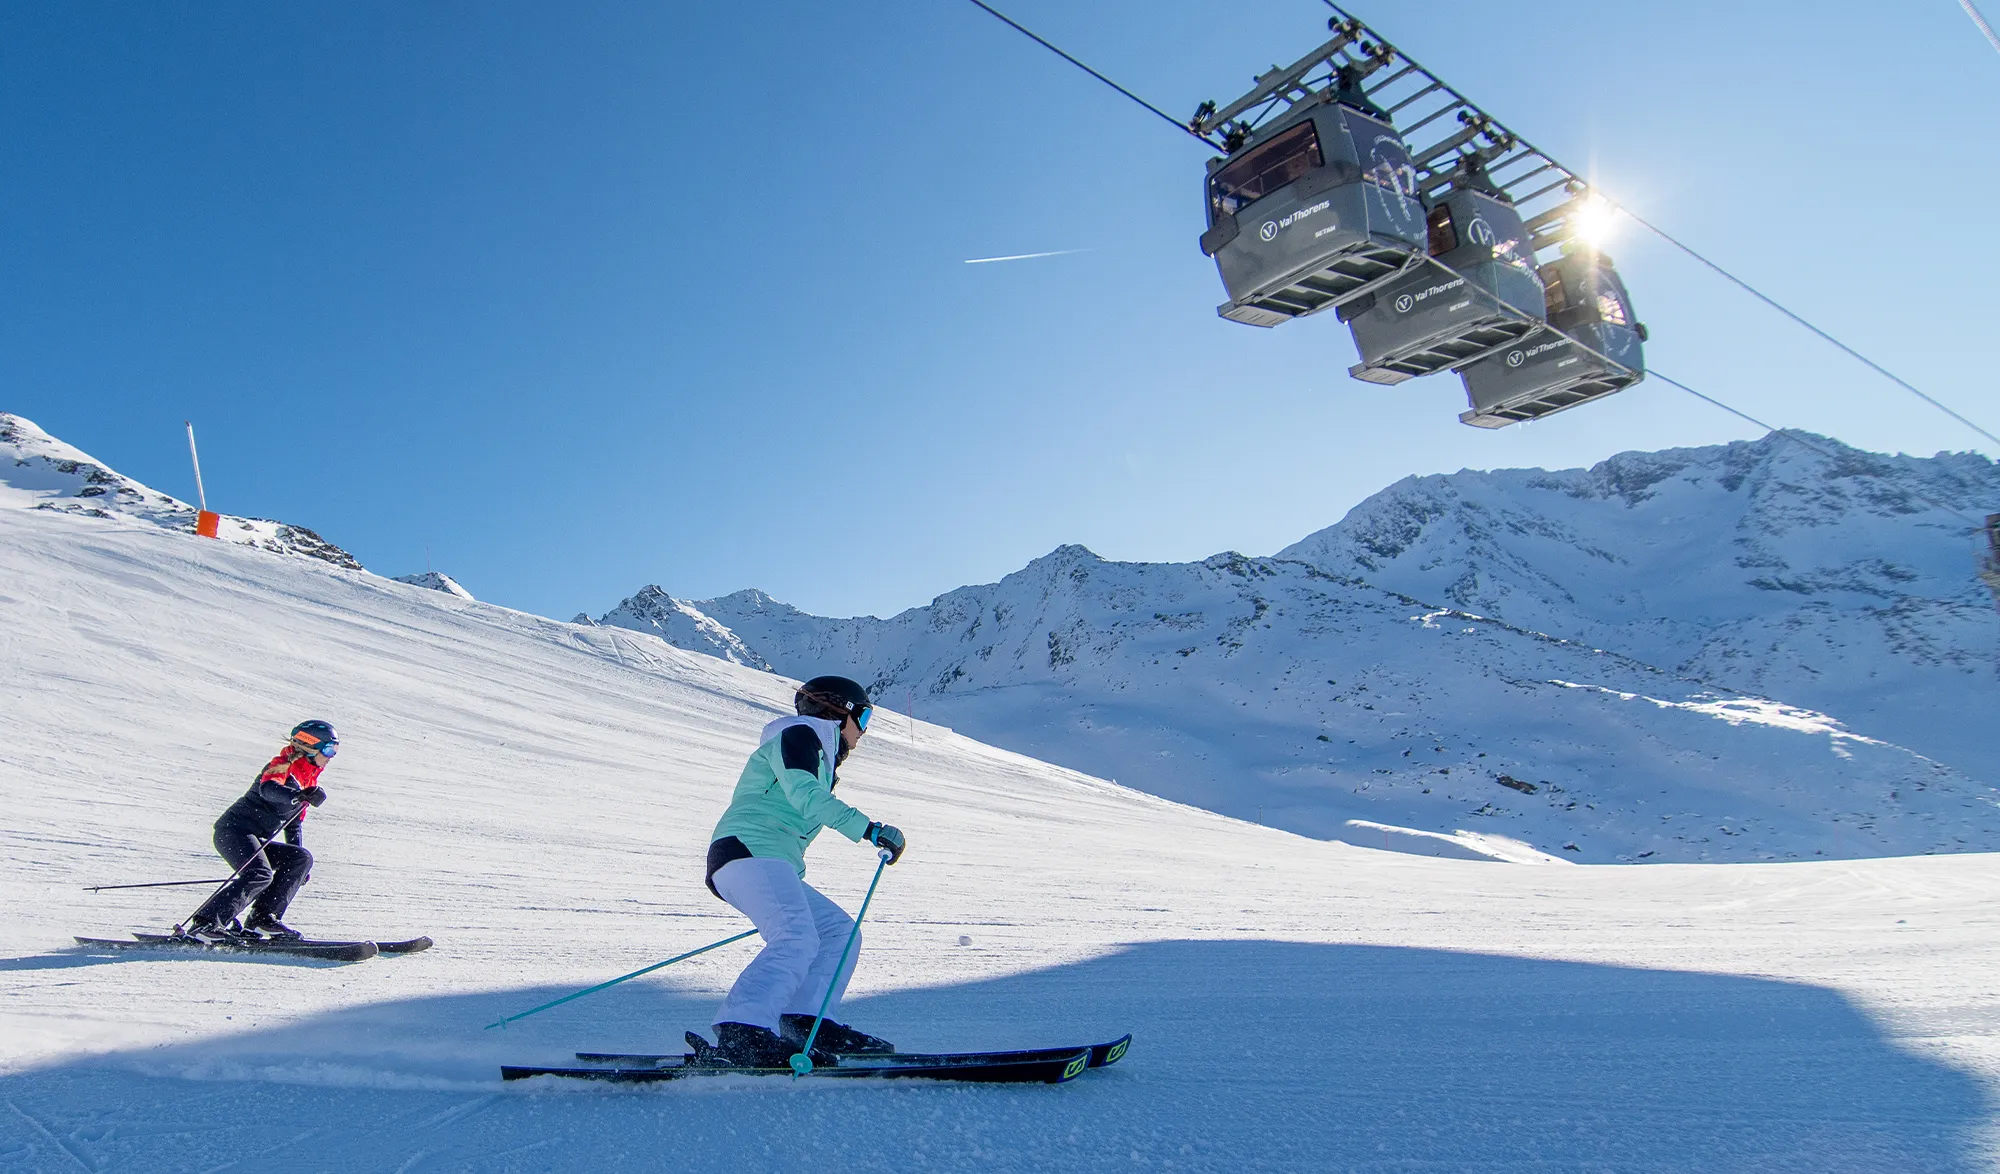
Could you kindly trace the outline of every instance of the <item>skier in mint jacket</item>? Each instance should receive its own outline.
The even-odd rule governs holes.
[[[768,723],[713,834],[705,868],[708,888],[750,918],[766,944],[734,983],[714,1020],[717,1062],[752,1067],[783,1067],[804,1043],[823,1000],[832,992],[814,1052],[891,1052],[894,1045],[835,1021],[833,1016],[859,956],[859,939],[842,964],[840,959],[855,923],[841,908],[804,881],[804,851],[825,827],[853,841],[867,841],[899,860],[906,842],[898,828],[876,821],[836,797],[837,769],[864,734],[873,708],[863,687],[848,678],[824,675],[805,682],[794,697],[797,715]]]

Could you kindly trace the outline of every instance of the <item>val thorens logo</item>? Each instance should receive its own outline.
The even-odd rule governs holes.
[[[1276,220],[1264,222],[1259,231],[1260,237],[1267,242],[1272,241],[1281,229],[1290,227],[1294,223],[1330,209],[1330,201],[1324,200],[1313,205],[1291,212]],[[1329,231],[1336,226],[1329,225]]]
[[[1406,293],[1401,295],[1396,299],[1395,306],[1398,313],[1407,313],[1414,307],[1414,297],[1410,294]]]
[[[1525,359],[1525,355],[1523,351],[1519,350],[1513,350],[1508,353],[1506,357],[1506,364],[1510,367],[1517,367],[1521,366]]]

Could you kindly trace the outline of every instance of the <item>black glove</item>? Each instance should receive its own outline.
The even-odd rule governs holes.
[[[897,827],[879,822],[870,822],[865,830],[863,838],[877,847],[889,853],[889,863],[894,864],[900,857],[906,846],[905,836]]]
[[[327,800],[327,794],[323,787],[317,786],[303,789],[300,796],[308,804],[314,807],[322,805]]]

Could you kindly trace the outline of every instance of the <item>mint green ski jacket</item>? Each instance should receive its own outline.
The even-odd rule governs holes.
[[[760,747],[751,755],[735,787],[730,803],[713,831],[711,841],[734,836],[756,857],[790,860],[801,876],[805,874],[804,853],[823,827],[830,827],[850,840],[859,842],[871,820],[863,813],[833,796],[834,767],[840,736],[840,723],[825,719],[796,716],[772,721],[763,729]],[[802,733],[785,734],[799,728],[810,729],[817,746],[807,743]]]

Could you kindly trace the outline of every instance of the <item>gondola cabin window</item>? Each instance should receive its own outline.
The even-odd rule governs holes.
[[[1544,285],[1545,307],[1546,316],[1552,319],[1568,306],[1566,287],[1561,276],[1554,265],[1544,267],[1540,275]]]
[[[1623,300],[1614,289],[1601,286],[1596,291],[1597,315],[1599,321],[1609,325],[1630,326],[1630,317]]]
[[[1305,121],[1253,149],[1217,172],[1210,185],[1215,219],[1230,215],[1323,165],[1324,160],[1314,123]]]
[[[1428,251],[1431,256],[1439,256],[1457,249],[1459,242],[1451,211],[1447,205],[1441,203],[1430,209],[1427,219],[1428,227]]]

